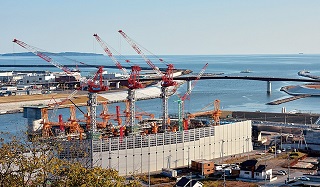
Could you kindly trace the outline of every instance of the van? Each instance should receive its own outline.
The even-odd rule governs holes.
[[[1,90],[6,92],[7,91],[17,91],[17,87],[15,86],[3,86],[5,87],[1,87]]]

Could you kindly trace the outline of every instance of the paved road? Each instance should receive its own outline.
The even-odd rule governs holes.
[[[276,187],[280,186],[284,184],[288,177],[288,175],[275,175],[273,176],[277,176],[277,180],[270,182],[265,183],[263,180],[263,182],[259,182],[258,184],[264,187]],[[293,179],[295,177],[303,176],[303,172],[299,171],[290,171],[293,173],[290,173],[290,179]]]

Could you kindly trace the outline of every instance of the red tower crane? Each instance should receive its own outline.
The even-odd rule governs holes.
[[[177,85],[177,84],[173,79],[173,74],[174,68],[173,64],[165,64],[167,65],[167,69],[165,74],[162,73],[159,68],[152,63],[152,62],[143,52],[133,40],[125,33],[121,30],[117,31],[122,35],[131,46],[145,61],[156,73],[157,75],[162,77],[162,84],[161,82],[162,90],[161,88],[162,108],[163,115],[162,128],[166,129],[167,124],[168,120],[168,87]],[[160,61],[164,63],[163,59],[159,58]]]
[[[166,72],[162,77],[161,91],[162,105],[162,114],[163,118],[162,123],[162,129],[165,130],[167,129],[167,125],[169,125],[168,109],[168,100],[169,96],[168,91],[168,87],[173,86],[174,86],[174,89],[177,85],[177,82],[173,81],[173,74],[174,68],[173,64],[168,64],[168,66]]]
[[[103,83],[103,76],[102,78],[103,67],[99,67],[99,68],[95,75],[93,79],[90,79],[87,81],[89,94],[89,99],[88,104],[90,105],[90,109],[91,129],[93,135],[97,130],[96,123],[96,115],[97,97],[97,93],[101,91],[105,91],[108,89]],[[68,74],[74,75],[77,72],[73,72],[68,68],[62,65],[58,62],[48,56],[44,53],[39,51],[38,49],[19,40],[15,39],[14,38],[13,42],[28,50],[56,67],[62,70]],[[76,89],[71,95],[74,96],[77,91]],[[99,80],[97,80],[98,78],[99,76]]]
[[[135,90],[141,88],[142,88],[142,84],[139,82],[139,78],[141,69],[140,66],[136,65],[131,66],[131,74],[129,75],[126,69],[122,67],[122,66],[119,61],[116,60],[111,51],[108,47],[106,43],[96,34],[93,35],[102,47],[104,50],[113,61],[118,68],[119,69],[123,72],[126,77],[128,77],[128,99],[130,107],[130,113],[127,113],[128,117],[129,120],[125,121],[127,122],[126,126],[127,125],[131,126],[131,130],[132,132],[135,122]],[[131,62],[128,60],[126,60],[126,62]]]
[[[184,110],[184,102],[191,93],[197,82],[201,77],[205,71],[208,65],[208,63],[206,63],[199,73],[196,78],[192,83],[190,88],[187,91],[181,98],[179,95],[178,106],[178,117],[179,131],[182,131],[183,129]]]

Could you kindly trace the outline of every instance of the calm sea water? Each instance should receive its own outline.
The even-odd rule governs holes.
[[[280,112],[283,106],[288,111],[295,111],[311,113],[320,113],[319,97],[315,97],[305,98],[279,105],[266,105],[268,102],[289,96],[285,93],[280,91],[281,86],[303,84],[294,82],[272,82],[272,91],[271,95],[266,95],[267,86],[266,82],[260,81],[234,80],[199,80],[192,92],[189,100],[185,101],[185,112],[194,112],[199,111],[204,107],[216,99],[220,99],[220,106],[222,110],[249,111]],[[300,55],[214,55],[188,56],[184,55],[160,56],[166,61],[173,64],[176,68],[189,69],[195,73],[199,72],[205,63],[209,63],[206,73],[223,73],[227,75],[258,76],[283,77],[298,78],[297,71],[304,70],[308,70],[315,75],[320,75],[320,55]],[[25,128],[26,119],[22,118],[22,113],[16,114],[0,115],[0,131],[6,131],[15,132]],[[10,57],[0,56],[0,64],[46,64],[46,62],[37,57]],[[161,112],[161,99],[153,99],[145,101],[139,101],[136,103],[138,110],[149,112],[159,116]],[[107,56],[75,56],[70,58],[84,62],[88,64],[107,65],[113,65],[113,63]],[[169,113],[177,113],[178,108],[176,100],[178,96],[172,96],[169,100]],[[127,56],[134,63],[144,67],[148,67],[139,56]],[[125,109],[123,103],[109,105],[109,111],[115,113],[115,105],[120,105],[121,109]],[[58,113],[64,114],[64,119],[68,118],[68,109],[59,109]],[[160,68],[167,67],[162,63],[152,58],[153,63]],[[184,94],[186,90],[186,84],[178,89],[178,94]],[[96,70],[92,68],[81,69],[86,75]],[[252,70],[251,74],[244,74],[239,72],[247,69]],[[26,68],[7,68],[3,70],[26,70]],[[42,69],[38,70],[60,71],[56,68]],[[58,61],[63,64],[73,64],[66,61]],[[118,69],[110,69],[111,72],[118,72]],[[82,114],[80,112],[77,114],[80,119]],[[206,109],[214,109],[212,106]],[[34,71],[34,68],[29,69]],[[122,65],[129,65],[124,63]]]

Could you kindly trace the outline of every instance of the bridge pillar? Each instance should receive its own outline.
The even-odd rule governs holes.
[[[188,82],[187,80],[187,91],[190,91],[191,90],[192,82],[190,79]]]
[[[119,89],[120,87],[120,82],[116,82],[116,89]]]
[[[267,81],[267,94],[271,94],[272,87],[271,82],[272,81]]]

